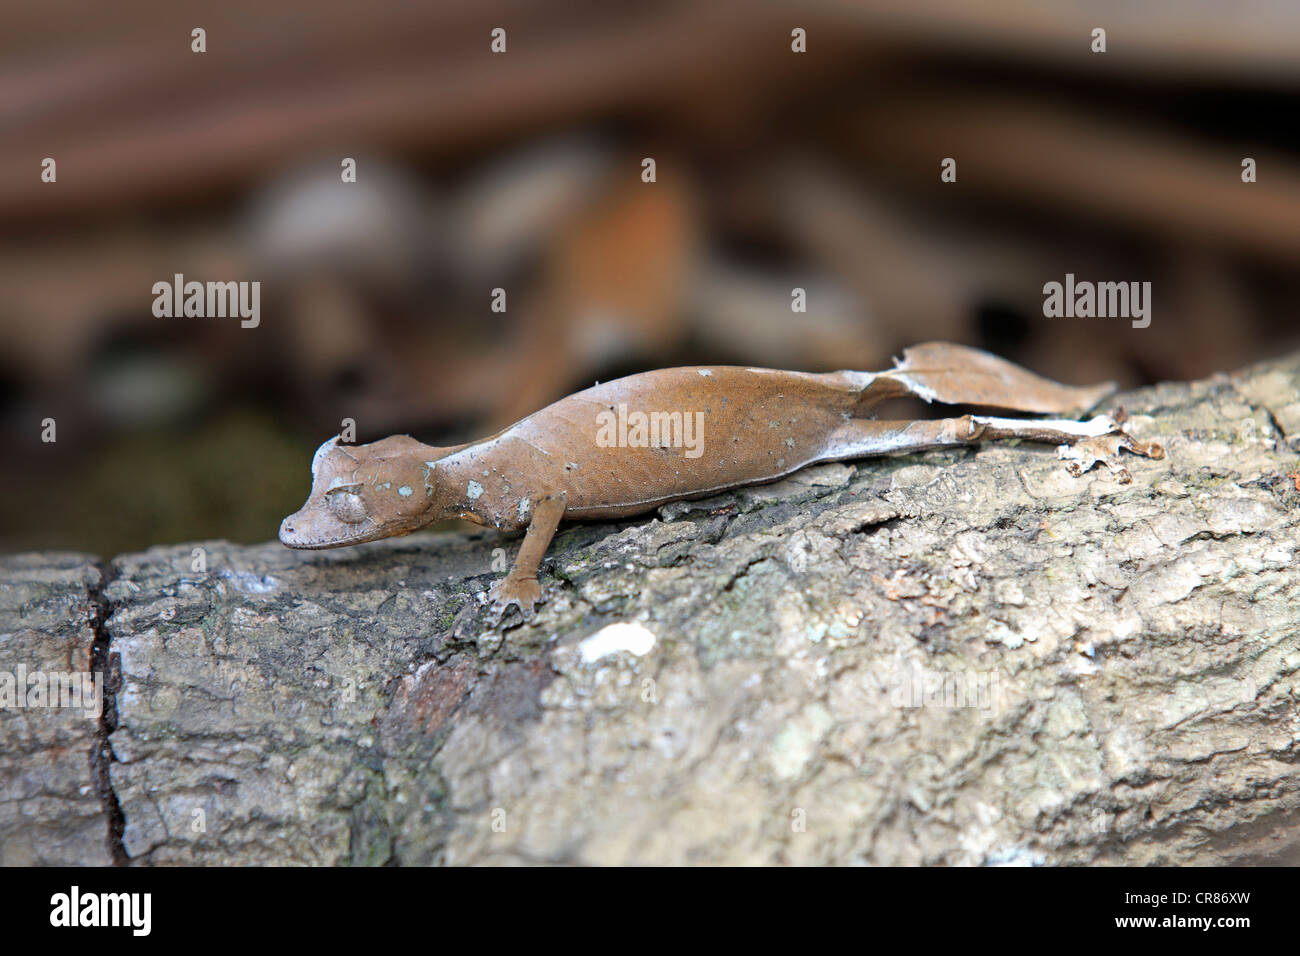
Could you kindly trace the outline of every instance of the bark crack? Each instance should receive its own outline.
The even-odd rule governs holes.
[[[95,740],[89,754],[90,771],[102,804],[106,823],[107,846],[114,865],[123,867],[131,862],[124,845],[125,818],[118,798],[112,786],[110,767],[114,757],[109,737],[118,724],[117,695],[121,685],[119,656],[110,652],[111,639],[107,625],[113,609],[105,591],[116,574],[112,564],[97,563],[98,580],[88,588],[89,625],[93,635],[90,657],[90,671],[103,675],[104,701]]]

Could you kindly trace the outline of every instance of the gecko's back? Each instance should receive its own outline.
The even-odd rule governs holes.
[[[463,479],[474,510],[497,526],[511,526],[520,498],[564,490],[570,517],[614,517],[643,511],[670,500],[782,477],[822,457],[829,434],[850,415],[861,394],[861,382],[849,382],[843,373],[816,374],[725,366],[661,369],[601,384],[552,404],[488,440],[463,449],[439,464]]]

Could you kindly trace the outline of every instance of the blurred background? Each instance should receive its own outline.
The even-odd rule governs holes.
[[[1126,387],[1229,371],[1300,345],[1300,7],[1290,0],[1116,3],[878,0],[807,2],[417,4],[304,0],[87,4],[46,0],[0,9],[0,548],[71,548],[105,554],[200,538],[265,541],[307,495],[312,450],[352,417],[360,442],[403,431],[441,445],[485,435],[567,393],[622,374],[674,364],[733,363],[811,370],[886,368],[905,345],[938,338],[984,347],[1070,384],[1115,379]],[[1152,282],[1152,321],[1044,318],[1042,286],[1069,273],[1086,280]],[[260,325],[244,329],[236,318],[155,318],[153,285],[180,273],[189,281],[260,281]],[[940,182],[943,158],[957,160],[957,182]],[[342,158],[356,159],[357,182],[342,183]],[[1242,183],[1243,158],[1256,159],[1258,182]],[[793,288],[806,289],[807,312],[791,312]],[[41,182],[43,158],[56,159],[57,181]],[[43,419],[55,419],[57,442],[41,442]],[[191,51],[194,28],[206,30],[206,53]],[[1092,52],[1094,28],[1106,29],[1106,53]],[[492,29],[504,28],[506,52],[492,52]],[[792,51],[794,28],[806,31],[806,52]],[[655,182],[642,181],[644,158],[655,159]],[[492,310],[496,288],[506,290],[506,311]]]

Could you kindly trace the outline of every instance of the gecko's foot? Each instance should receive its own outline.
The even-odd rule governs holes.
[[[1072,444],[1060,445],[1057,450],[1059,458],[1066,460],[1066,468],[1073,477],[1080,477],[1098,463],[1103,464],[1122,485],[1132,482],[1132,475],[1120,459],[1121,450],[1152,459],[1161,459],[1165,456],[1162,446],[1153,442],[1141,442],[1128,433],[1122,425],[1126,418],[1121,408],[1113,419],[1113,430],[1106,434],[1082,439]]]
[[[526,577],[509,574],[492,587],[489,594],[492,615],[499,622],[511,605],[518,607],[525,621],[531,621],[535,615],[535,607],[543,601],[541,585],[537,577]]]

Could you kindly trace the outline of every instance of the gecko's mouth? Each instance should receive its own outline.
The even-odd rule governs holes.
[[[279,541],[288,547],[299,550],[322,550],[366,543],[392,537],[404,536],[418,529],[421,523],[415,520],[396,522],[377,522],[368,517],[358,524],[348,524],[317,510],[304,509],[284,519],[279,530]]]
[[[288,547],[303,550],[315,550],[342,547],[378,539],[382,532],[368,521],[363,525],[354,526],[335,521],[322,522],[320,515],[309,515],[299,512],[284,519],[279,530],[279,540]]]

